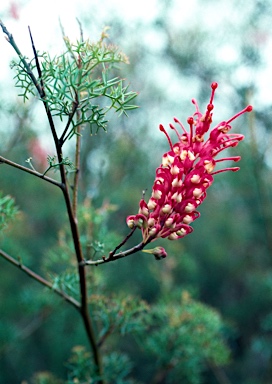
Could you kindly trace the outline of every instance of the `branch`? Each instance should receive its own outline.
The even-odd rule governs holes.
[[[31,31],[29,26],[28,26],[30,37],[32,45],[32,47],[34,54],[36,66],[38,72],[41,88],[42,93],[43,91],[43,95],[45,98],[44,86],[42,76],[42,72],[40,66],[40,64],[38,58],[37,52],[35,47],[34,42]]]
[[[40,178],[52,184],[57,186],[62,189],[63,185],[59,182],[51,178],[46,176],[42,173],[36,171],[32,169],[26,167],[0,156],[0,164],[3,163],[7,164],[13,167],[28,173]]]
[[[125,238],[114,250],[109,253],[109,257],[111,257],[111,258],[115,255],[116,251],[122,247],[133,234],[135,231],[137,227],[134,227],[131,231]]]
[[[69,115],[68,121],[62,134],[59,140],[60,147],[61,145],[62,147],[64,143],[68,138],[70,134],[70,133],[65,137],[66,134],[72,121],[76,111],[77,111],[78,105],[79,105],[78,98],[75,99],[73,103],[73,107],[72,110]]]
[[[76,138],[76,142],[75,161],[75,165],[76,171],[74,176],[73,193],[73,211],[76,218],[77,216],[77,212],[78,196],[79,178],[80,168],[80,164],[81,144],[81,135],[80,130],[81,132],[81,126],[79,125],[77,129],[78,133],[77,137]],[[79,119],[79,111],[77,111],[77,116]]]
[[[83,264],[84,259],[79,234],[77,218],[74,214],[68,190],[67,181],[65,173],[61,173],[64,184],[64,188],[62,189],[66,205],[67,212],[69,220],[73,242],[75,249],[78,267],[79,280],[81,297],[81,306],[80,311],[84,324],[85,328],[93,353],[95,364],[97,368],[97,373],[99,377],[102,377],[102,364],[99,350],[98,346],[96,342],[95,333],[88,310],[88,298],[87,287],[86,270]],[[101,378],[98,382],[98,384],[103,384],[103,379]],[[60,165],[60,170],[61,172],[64,166]]]
[[[114,261],[118,259],[126,257],[142,250],[147,244],[142,242],[132,248],[123,252],[121,252],[117,254],[112,254],[112,252],[110,252],[109,256],[106,258],[105,256],[98,260],[84,260],[79,264],[83,266],[86,265],[95,265],[103,264],[109,262]]]
[[[152,236],[148,241],[142,242],[132,248],[127,250],[123,252],[118,252],[120,253],[116,254],[116,251],[122,247],[133,234],[135,231],[137,227],[134,227],[131,231],[125,238],[113,251],[109,252],[109,256],[108,257],[102,256],[102,259],[96,260],[82,260],[79,264],[83,266],[88,265],[93,265],[97,266],[97,265],[117,260],[128,256],[140,251],[148,244],[153,240]]]
[[[98,342],[98,347],[101,348],[108,336],[109,336],[113,333],[114,329],[114,327],[115,326],[111,325],[108,331],[102,336]]]
[[[71,304],[79,310],[80,310],[80,303],[72,297],[68,295],[62,291],[57,288],[54,288],[53,284],[36,273],[22,264],[22,262],[16,260],[12,257],[2,250],[0,248],[0,255],[12,264],[18,268],[37,281],[41,284],[54,291],[55,292],[65,300]]]
[[[8,31],[4,24],[3,24],[1,20],[0,21],[0,25],[3,31],[3,33],[7,35],[7,40],[11,45],[19,57],[23,64],[27,73],[30,77],[34,84],[39,94],[41,95],[42,91],[40,86],[37,80],[30,67],[25,58],[22,54],[14,40],[13,35],[9,32]]]
[[[54,141],[56,149],[58,149],[59,143],[58,137],[56,131],[51,112],[48,106],[46,99],[46,95],[42,78],[42,73],[37,53],[32,36],[31,31],[29,26],[28,28],[29,30],[32,47],[35,59],[36,67],[38,72],[40,83],[40,84],[39,88],[36,87],[40,95],[44,105],[49,123]],[[59,163],[61,159],[59,155]]]
[[[34,44],[33,39],[30,32],[31,41],[39,77],[39,82],[33,73],[31,68],[21,53],[14,40],[12,34],[10,34],[2,22],[0,20],[0,25],[3,31],[7,36],[7,40],[15,50],[24,66],[26,73],[28,74],[37,90],[45,108],[52,135],[53,137],[58,159],[61,183],[56,182],[49,178],[33,170],[26,168],[0,157],[0,161],[8,164],[44,179],[59,186],[62,190],[67,210],[78,266],[78,270],[80,283],[81,302],[77,307],[80,311],[92,350],[93,350],[94,359],[97,369],[97,373],[100,378],[98,382],[99,384],[103,384],[102,373],[102,368],[101,359],[98,346],[97,345],[94,331],[88,310],[88,297],[87,290],[86,271],[82,263],[84,260],[80,240],[77,218],[74,214],[70,198],[65,168],[63,163],[62,144],[66,140],[65,136],[61,136],[61,140],[58,139],[52,115],[46,99],[46,94],[42,82],[42,75],[37,53]],[[18,262],[1,251],[1,255],[28,274],[43,284],[51,288],[53,288],[51,284],[32,271],[23,266]],[[64,135],[66,134],[75,112],[78,106],[75,104],[70,116],[67,124],[64,130]],[[56,290],[56,292],[63,295],[60,291]]]

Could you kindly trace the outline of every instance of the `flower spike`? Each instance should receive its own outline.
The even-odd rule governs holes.
[[[232,161],[236,162],[240,160],[240,156],[232,156],[219,159],[214,159],[218,154],[229,147],[235,147],[244,139],[244,135],[228,133],[231,129],[230,123],[244,113],[252,111],[252,106],[248,106],[226,121],[222,122],[210,130],[214,106],[213,101],[218,84],[214,81],[211,85],[211,97],[204,114],[201,113],[196,100],[192,100],[196,110],[193,116],[186,119],[190,130],[186,130],[182,123],[175,117],[174,122],[181,128],[181,134],[171,122],[170,127],[176,134],[178,141],[175,145],[164,127],[160,124],[159,128],[166,136],[171,149],[162,156],[162,163],[157,169],[151,196],[147,203],[143,198],[140,202],[138,214],[127,218],[127,225],[131,228],[137,227],[141,229],[143,238],[143,246],[159,238],[167,238],[171,240],[182,238],[193,231],[191,225],[201,214],[196,210],[206,197],[206,192],[213,182],[213,175],[227,171],[237,172],[240,167],[226,167],[215,171],[216,163],[227,161]],[[152,254],[158,259],[165,257],[166,253],[163,248],[157,247],[152,250],[144,251]],[[209,137],[205,140],[204,136],[210,129]]]

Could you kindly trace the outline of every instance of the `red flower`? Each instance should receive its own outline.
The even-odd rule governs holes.
[[[173,121],[181,127],[181,134],[172,123],[169,127],[174,130],[179,140],[174,145],[164,127],[160,124],[160,130],[165,133],[171,149],[162,156],[162,163],[156,171],[156,176],[151,197],[147,203],[143,198],[139,204],[139,214],[127,217],[127,225],[131,228],[138,227],[142,229],[143,243],[146,244],[158,238],[167,238],[173,240],[181,238],[194,231],[190,224],[200,216],[197,209],[206,197],[206,191],[213,181],[213,175],[225,171],[238,171],[239,167],[229,167],[215,171],[214,170],[217,163],[227,160],[240,161],[239,155],[215,160],[216,156],[225,149],[236,146],[245,137],[240,134],[229,133],[231,127],[230,123],[239,116],[246,112],[250,112],[252,107],[248,106],[228,120],[222,122],[213,128],[210,132],[209,138],[205,141],[203,136],[209,131],[212,121],[213,99],[218,83],[211,83],[212,93],[205,114],[200,113],[196,100],[191,100],[197,109],[194,115],[187,120],[190,128],[188,132],[176,117]]]

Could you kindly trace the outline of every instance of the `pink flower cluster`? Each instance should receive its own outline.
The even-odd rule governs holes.
[[[188,118],[189,130],[188,132],[178,119],[174,117],[174,122],[180,126],[181,134],[172,123],[169,127],[174,130],[178,138],[178,142],[173,144],[164,127],[160,124],[160,130],[166,135],[171,149],[162,156],[162,163],[157,169],[151,197],[147,203],[144,199],[140,199],[138,215],[127,216],[127,225],[131,228],[137,227],[141,229],[143,238],[143,244],[147,244],[158,238],[167,238],[171,240],[182,238],[193,231],[190,224],[200,216],[197,209],[206,197],[206,190],[212,183],[214,174],[228,170],[237,171],[239,167],[230,167],[214,171],[216,164],[223,161],[231,160],[236,162],[240,160],[239,156],[228,157],[215,160],[216,156],[225,149],[236,146],[245,137],[241,134],[229,133],[231,127],[230,123],[239,116],[246,112],[250,112],[252,107],[248,106],[227,121],[223,121],[210,131],[209,137],[205,142],[204,135],[209,131],[212,120],[212,111],[214,107],[213,102],[215,91],[218,85],[214,81],[211,85],[212,93],[205,114],[200,113],[196,100],[191,100],[197,109],[193,116]]]

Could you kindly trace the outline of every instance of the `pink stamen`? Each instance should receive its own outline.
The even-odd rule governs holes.
[[[226,149],[226,145],[224,145],[233,142],[233,144],[229,144],[227,147],[231,147],[230,146],[234,147],[238,145],[239,141],[240,141],[244,139],[244,136],[242,135],[238,135],[238,137],[229,138],[229,139],[222,142],[223,146],[216,151],[213,152],[213,157],[217,156],[220,152]],[[239,137],[240,136],[242,137]]]
[[[179,133],[174,125],[170,123],[170,125],[169,123],[170,128],[174,130],[179,140],[182,141],[182,137]]]
[[[213,105],[213,101],[215,93],[215,91],[218,86],[219,85],[215,82],[214,81],[211,85],[212,91],[209,104],[207,106],[207,110],[205,116],[205,120],[207,123],[209,118],[210,118],[210,123],[211,121],[212,116],[211,111],[212,111],[214,107]]]
[[[185,133],[187,134],[187,132],[185,128],[181,122],[179,120],[179,118],[178,120],[175,116],[173,119],[175,123],[179,124],[182,129],[184,132]]]
[[[240,168],[238,167],[228,167],[230,168],[225,168],[211,173],[210,175],[213,175],[228,171],[236,172],[240,170]]]
[[[237,162],[241,160],[241,156],[235,156],[231,157],[228,157],[215,160],[216,164],[217,162],[228,161],[232,161]]]
[[[193,131],[193,127],[194,121],[193,117],[188,117],[187,122],[189,124],[190,128],[190,146],[192,146]]]
[[[192,99],[192,103],[195,105],[196,109],[195,115],[196,113],[200,118],[202,116],[201,112],[199,110],[198,104],[196,100],[194,99]]]
[[[170,146],[170,147],[173,152],[173,145],[169,135],[168,134],[162,124],[160,124],[159,127],[160,131],[162,131],[166,136]]]
[[[217,82],[213,82],[211,85],[212,91],[210,100],[210,104],[212,105],[215,93],[216,88],[217,90],[218,84]]]
[[[225,123],[228,124],[234,120],[241,115],[247,112],[251,112],[253,108],[251,105],[249,105],[241,111],[236,114]]]

